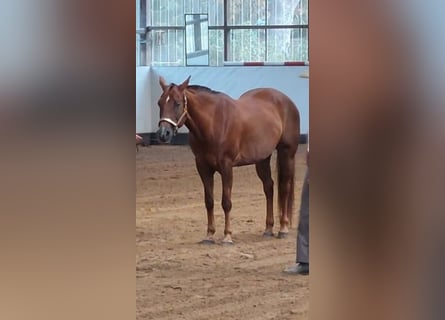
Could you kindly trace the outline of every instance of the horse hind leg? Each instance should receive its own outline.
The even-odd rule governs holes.
[[[273,236],[274,217],[273,214],[273,204],[274,184],[271,173],[270,163],[271,157],[269,157],[256,164],[256,170],[257,174],[261,180],[263,185],[263,190],[266,197],[266,226],[265,230],[263,234],[265,236]]]
[[[282,147],[278,149],[277,156],[278,184],[278,199],[280,211],[280,230],[278,236],[280,238],[284,238],[288,235],[289,229],[289,223],[292,217],[293,202],[294,198],[293,192],[295,165],[295,152],[290,148]]]

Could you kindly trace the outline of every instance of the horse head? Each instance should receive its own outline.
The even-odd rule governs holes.
[[[170,143],[172,139],[176,134],[178,129],[183,125],[187,119],[187,99],[185,95],[185,90],[188,86],[191,76],[189,76],[182,84],[178,85],[173,84],[167,85],[164,78],[161,76],[159,82],[163,92],[158,102],[158,105],[160,109],[160,119],[158,125],[158,130],[157,132],[158,140],[163,143]]]

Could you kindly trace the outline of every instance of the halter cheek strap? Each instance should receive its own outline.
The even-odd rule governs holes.
[[[187,108],[187,98],[185,94],[184,93],[184,98],[183,111],[177,122],[169,118],[165,117],[161,118],[159,121],[158,125],[160,125],[161,122],[166,122],[170,124],[174,127],[174,132],[176,133],[179,128],[183,126],[187,118],[188,113]]]
[[[184,92],[184,97],[183,112],[178,120],[177,124],[178,128],[182,127],[187,119],[188,114],[187,105],[187,98]]]

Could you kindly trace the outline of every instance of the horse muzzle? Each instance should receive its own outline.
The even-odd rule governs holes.
[[[174,135],[174,129],[170,127],[160,126],[157,132],[158,141],[166,144],[170,143]]]

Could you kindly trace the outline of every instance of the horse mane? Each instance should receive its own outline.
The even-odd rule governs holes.
[[[223,92],[216,91],[208,87],[200,85],[190,85],[186,88],[189,89],[194,90],[200,92],[198,91],[210,93],[213,94],[220,94]],[[170,88],[177,86],[178,86],[177,84],[173,83],[171,83],[170,86]]]
[[[190,85],[186,88],[189,89],[199,91],[205,92],[213,94],[221,94],[221,92],[217,91],[216,91],[205,86],[197,85]]]

